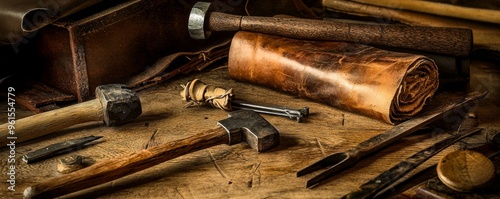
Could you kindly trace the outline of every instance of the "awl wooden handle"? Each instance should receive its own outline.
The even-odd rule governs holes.
[[[27,188],[24,192],[24,198],[53,198],[108,182],[125,176],[148,168],[174,158],[196,151],[220,144],[227,144],[229,141],[228,133],[221,127],[200,133],[187,138],[167,143],[151,148],[147,149],[125,156],[119,158],[101,162],[81,170],[76,171],[72,173],[56,177]]]
[[[289,37],[300,39],[317,40],[340,41],[399,48],[409,49],[454,56],[469,56],[472,46],[472,30],[468,29],[454,28],[442,28],[413,26],[360,24],[308,19],[294,18],[260,17],[234,15],[217,12],[211,12],[209,19],[208,28],[212,31],[237,31],[242,30]]]
[[[1,148],[12,141],[16,143],[23,142],[38,137],[81,123],[93,121],[99,121],[103,119],[103,112],[102,107],[99,101],[97,99],[58,109],[38,114],[21,119],[15,120],[14,129],[9,129],[9,123],[0,125],[0,137],[2,137],[0,144]],[[3,139],[5,138],[12,138],[10,139]]]

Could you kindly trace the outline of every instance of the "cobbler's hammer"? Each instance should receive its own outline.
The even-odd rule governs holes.
[[[10,140],[5,138],[13,137],[16,143],[22,142],[46,135],[74,125],[94,121],[103,121],[108,126],[114,126],[122,124],[134,119],[142,113],[141,101],[137,93],[129,89],[125,85],[119,84],[109,84],[96,87],[96,99],[84,102],[70,106],[34,115],[24,118],[16,120],[14,124],[7,123],[0,126],[0,136],[1,138],[0,147],[6,146]]]
[[[116,159],[100,162],[89,167],[64,175],[59,176],[34,185],[24,190],[24,198],[53,198],[88,188],[126,176],[148,168],[177,157],[193,152],[217,145],[224,144],[230,145],[242,142],[247,142],[250,147],[260,152],[267,150],[279,144],[280,139],[278,130],[260,115],[252,111],[246,110],[229,112],[229,118],[222,120],[218,122],[218,128],[206,131],[180,140],[169,142],[128,155]]]
[[[188,30],[192,39],[207,39],[212,31],[248,31],[300,39],[349,42],[388,47],[408,49],[455,56],[468,56],[472,48],[472,30],[461,28],[451,28],[395,25],[381,24],[365,24],[338,22],[323,20],[295,18],[246,16],[233,15],[219,12],[212,12],[213,8],[209,2],[198,2],[193,7],[190,14],[188,24]]]

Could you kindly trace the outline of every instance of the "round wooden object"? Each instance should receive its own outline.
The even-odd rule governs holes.
[[[464,192],[470,192],[476,190],[485,188],[494,181],[496,171],[493,162],[480,153],[468,150],[462,150],[453,152],[445,156],[438,162],[437,169],[437,173],[440,180],[447,186],[455,191]]]
[[[72,172],[80,169],[83,168],[83,164],[82,163],[83,157],[78,155],[72,155],[67,157],[59,159],[57,166],[57,171],[64,174],[70,173]]]

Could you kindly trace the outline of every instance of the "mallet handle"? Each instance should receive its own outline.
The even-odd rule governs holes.
[[[0,125],[0,136],[1,138],[0,147],[4,147],[13,140],[5,139],[9,137],[16,137],[15,143],[18,143],[46,135],[53,132],[81,123],[93,121],[99,121],[103,119],[103,112],[102,107],[99,101],[95,99],[70,106],[46,112],[15,120],[15,124],[11,125],[16,129],[12,129],[15,134],[11,134],[11,129],[9,129],[9,123],[7,123]]]
[[[118,158],[100,162],[86,168],[64,175],[53,178],[27,188],[24,192],[24,198],[53,198],[108,182],[148,168],[177,157],[193,152],[213,146],[221,144],[227,144],[229,141],[228,133],[222,128],[218,128],[197,134],[187,138],[162,144],[153,148],[145,149],[135,153]]]
[[[209,18],[208,29],[212,31],[249,31],[301,39],[349,42],[400,48],[417,50],[454,56],[469,56],[472,46],[472,33],[471,29],[426,27],[418,26],[378,25],[349,23],[310,19],[242,16],[228,14],[217,12],[211,12]]]

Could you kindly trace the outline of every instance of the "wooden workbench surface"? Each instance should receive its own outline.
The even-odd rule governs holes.
[[[79,154],[92,159],[97,162],[118,157],[166,142],[183,138],[208,129],[215,128],[218,121],[227,117],[227,112],[209,107],[183,108],[184,103],[178,93],[183,89],[180,85],[198,77],[207,83],[235,89],[236,98],[254,103],[269,104],[298,108],[305,106],[310,107],[310,114],[302,124],[284,117],[264,115],[281,133],[281,146],[260,154],[250,148],[244,143],[231,146],[223,145],[217,146],[180,157],[126,177],[89,189],[66,196],[82,198],[275,198],[338,198],[353,190],[358,186],[396,164],[403,159],[431,145],[448,135],[422,132],[407,137],[371,156],[336,176],[320,186],[310,189],[305,188],[306,181],[316,173],[296,178],[296,171],[332,153],[346,150],[371,137],[390,129],[393,126],[383,122],[258,86],[237,82],[228,78],[227,67],[208,68],[203,72],[177,77],[172,80],[140,93],[142,95],[154,95],[157,101],[144,105],[144,115],[128,124],[117,127],[107,127],[98,122],[79,125],[39,139],[16,145],[16,178],[15,191],[7,190],[9,185],[6,181],[9,164],[7,160],[9,151],[4,146],[0,151],[0,165],[2,184],[0,198],[21,198],[25,188],[43,180],[60,175],[56,170],[57,157],[33,164],[27,164],[21,160],[23,154],[50,144],[91,135],[105,136],[102,140],[96,144],[70,154]],[[476,112],[484,133],[500,129],[500,120],[498,116],[500,97],[500,65],[486,62],[472,61],[471,82],[468,91],[480,91],[489,90],[489,94],[485,100],[481,101]],[[466,93],[464,90],[454,91],[449,89],[440,91],[429,105],[439,104],[443,100]],[[434,164],[444,155],[465,145],[464,143],[458,143],[435,156],[417,169],[414,173]],[[17,119],[32,114],[21,107],[17,107]],[[478,135],[469,140],[469,144],[473,145],[483,141],[484,135]],[[1,121],[6,121],[7,114],[1,114]],[[1,107],[7,107],[4,101]]]

